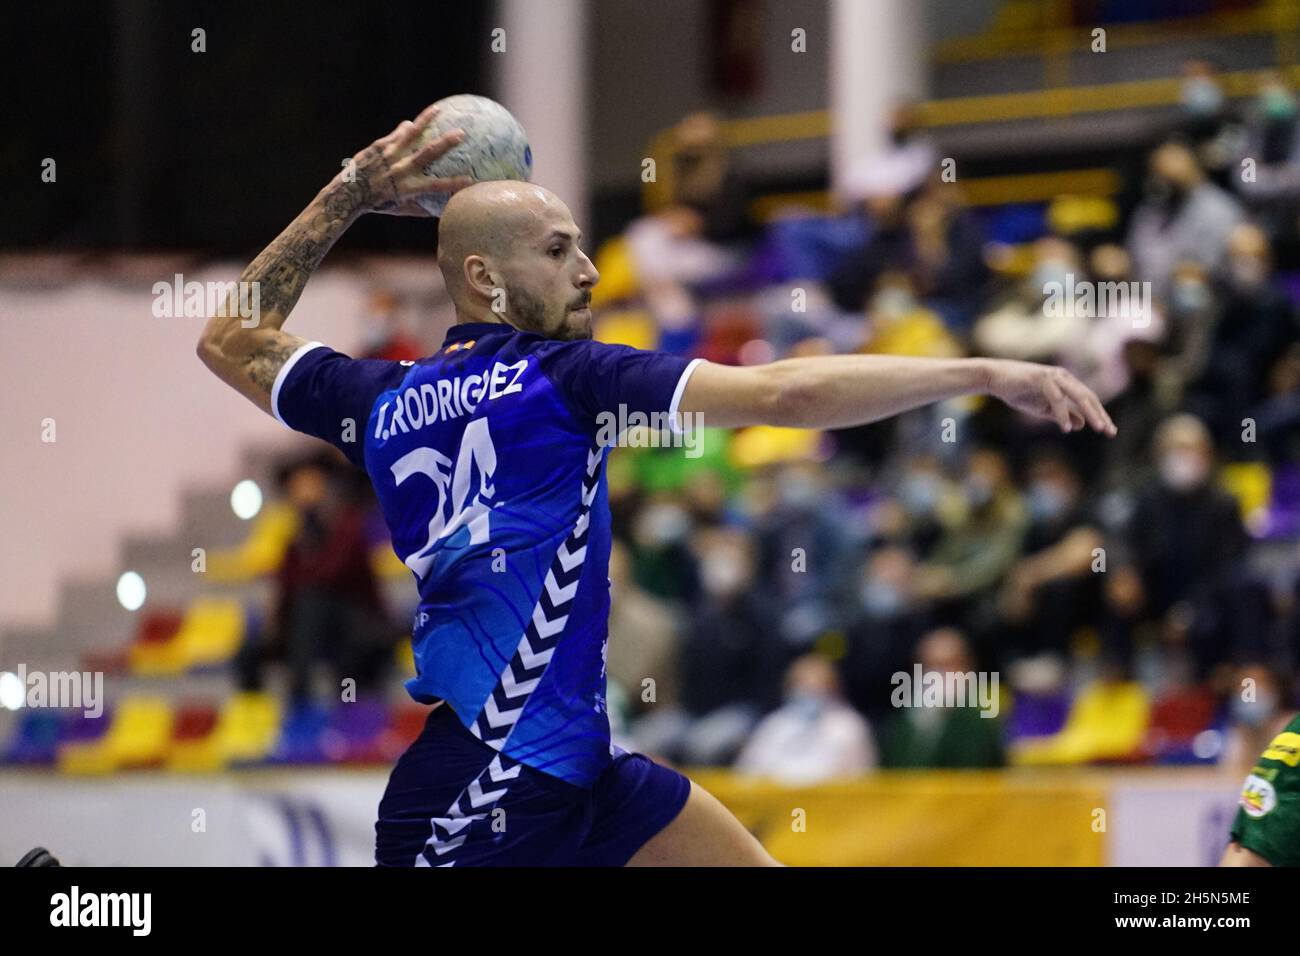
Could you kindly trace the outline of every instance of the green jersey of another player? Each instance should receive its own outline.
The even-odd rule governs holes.
[[[1239,800],[1239,809],[1231,830],[1231,840],[1220,865],[1229,866],[1300,866],[1300,715],[1297,715],[1270,743],[1246,779]]]

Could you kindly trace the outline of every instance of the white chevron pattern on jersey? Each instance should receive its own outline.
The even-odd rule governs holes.
[[[485,769],[462,791],[445,816],[431,819],[432,834],[416,860],[416,867],[451,866],[455,861],[448,856],[465,842],[469,833],[461,833],[478,821],[487,817],[493,806],[506,792],[509,781],[519,776],[522,765],[501,754],[497,754]]]
[[[519,775],[522,765],[501,753],[532,692],[538,686],[567,622],[569,611],[575,598],[585,558],[591,507],[597,495],[605,447],[596,445],[588,454],[586,473],[583,480],[582,506],[572,532],[561,544],[547,572],[541,594],[515,652],[470,729],[475,736],[499,752],[489,765],[462,791],[444,817],[431,818],[432,835],[417,858],[416,866],[451,866],[455,862],[450,855],[466,841],[468,828],[491,813],[491,808],[507,791],[508,782]]]

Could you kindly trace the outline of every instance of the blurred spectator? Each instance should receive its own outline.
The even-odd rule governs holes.
[[[1082,482],[1069,460],[1059,453],[1048,452],[1037,455],[1029,468],[1028,506],[1031,520],[1025,540],[1024,555],[1011,567],[1000,595],[1000,608],[1011,632],[1003,640],[1024,653],[1034,654],[1046,651],[1065,655],[1077,630],[1097,624],[1102,610],[1100,576],[1093,568],[1103,539],[1082,498]]]
[[[639,714],[656,705],[674,706],[679,682],[677,672],[677,620],[670,606],[641,589],[632,578],[629,551],[623,542],[616,540],[612,544],[609,562],[611,597],[606,664],[609,679],[619,684],[626,693],[629,714]],[[644,700],[646,679],[653,679],[654,697],[651,701]]]
[[[1251,581],[1243,562],[1248,542],[1237,501],[1213,483],[1214,448],[1203,422],[1184,413],[1166,420],[1157,431],[1155,447],[1160,483],[1140,493],[1124,539],[1131,552],[1131,565],[1119,567],[1110,581],[1111,602],[1121,614],[1157,623],[1163,640],[1187,648],[1195,660],[1197,677],[1203,677],[1215,662],[1224,659],[1231,647],[1256,639],[1268,629],[1257,586]]]
[[[334,672],[336,692],[344,679],[354,679],[359,693],[376,691],[393,652],[398,630],[389,622],[370,562],[370,550],[364,534],[365,509],[358,497],[361,488],[330,454],[316,454],[282,468],[279,480],[283,492],[298,514],[300,525],[277,573],[275,606],[261,633],[250,633],[235,662],[241,689],[260,689],[265,665],[271,659],[283,659],[289,670],[289,695],[297,707],[311,702],[313,669],[318,658],[327,661]]]
[[[909,356],[954,357],[963,354],[963,349],[954,336],[949,333],[938,314],[917,300],[913,283],[906,273],[885,272],[880,275],[876,289],[868,306],[867,334],[861,348],[863,352]]]
[[[735,165],[727,145],[719,116],[709,112],[697,112],[684,117],[673,130],[672,136],[676,149],[674,156],[674,209],[692,211],[699,219],[692,232],[709,242],[722,245],[751,240],[756,236],[756,224],[749,215],[750,190],[747,182]]]
[[[656,213],[641,217],[628,226],[625,236],[648,308],[666,334],[665,348],[688,340],[700,309],[692,287],[725,277],[742,267],[744,245],[754,237],[754,224],[749,215],[749,193],[745,180],[733,165],[718,116],[704,111],[686,116],[670,133],[674,151],[672,204]]]
[[[1267,237],[1259,227],[1244,223],[1233,230],[1228,240],[1228,259],[1219,282],[1220,309],[1213,327],[1207,357],[1199,375],[1187,386],[1186,407],[1207,421],[1215,438],[1222,443],[1239,444],[1243,416],[1267,396],[1269,372],[1300,335],[1293,305],[1284,293],[1271,282],[1271,263]]]
[[[1232,124],[1232,113],[1223,84],[1218,63],[1209,57],[1193,57],[1183,63],[1178,116],[1171,132],[1180,136],[1191,145],[1201,163],[1217,177],[1232,158],[1222,146]]]
[[[964,616],[973,612],[976,601],[989,595],[1014,563],[1020,553],[1029,522],[1028,513],[1022,498],[1013,484],[1007,460],[1002,452],[991,447],[977,448],[970,454],[962,486],[967,506],[967,514],[961,522],[949,528],[916,572],[915,590],[918,595],[941,603],[948,614]]]
[[[758,584],[765,594],[777,602],[781,634],[793,646],[806,646],[822,632],[838,625],[837,604],[851,585],[853,542],[848,534],[838,500],[828,485],[825,467],[809,460],[779,465],[775,478],[777,499],[774,507],[756,525],[759,559]]]
[[[822,656],[811,654],[796,659],[787,671],[784,703],[762,719],[737,758],[736,769],[744,773],[773,778],[789,785],[806,785],[865,772],[876,766],[876,755],[868,723],[843,700],[839,678],[833,666]]]
[[[1100,446],[1101,464],[1097,479],[1098,490],[1103,493],[1114,493],[1127,497],[1154,478],[1155,470],[1149,453],[1159,424],[1166,416],[1166,409],[1158,394],[1157,373],[1160,366],[1160,349],[1155,343],[1131,337],[1125,343],[1122,353],[1128,380],[1126,387],[1107,403],[1107,410],[1118,429],[1116,436]]]
[[[928,706],[899,708],[889,718],[880,736],[881,767],[894,769],[915,768],[949,769],[993,768],[1005,765],[1001,720],[982,716],[978,705],[968,701],[967,706]],[[927,634],[916,647],[916,658],[925,674],[966,674],[974,671],[974,661],[967,643],[960,630],[945,628]]]
[[[929,613],[913,594],[914,561],[906,549],[896,545],[886,545],[876,550],[863,566],[857,598],[846,629],[847,649],[841,668],[847,696],[854,706],[874,720],[887,711],[890,689],[890,676],[909,664],[911,651],[929,626]]]
[[[692,601],[698,593],[699,583],[690,544],[693,521],[691,514],[676,495],[665,492],[651,496],[634,516],[632,530],[632,551],[635,582],[651,595],[671,600]]]
[[[1223,263],[1230,231],[1243,220],[1243,212],[1237,200],[1209,180],[1186,144],[1170,141],[1154,150],[1149,163],[1150,174],[1143,199],[1133,214],[1128,234],[1127,244],[1138,280],[1151,282],[1155,297],[1165,299],[1177,263],[1189,258],[1215,270]]]
[[[932,181],[930,185],[910,187],[905,191],[871,192],[864,197],[861,209],[869,232],[866,241],[844,253],[827,283],[836,305],[844,311],[862,313],[883,272],[898,271],[910,276],[922,301],[933,304],[949,324],[960,329],[970,324],[988,274],[982,255],[983,238],[974,222],[959,205],[952,186]]]
[[[1288,707],[1284,682],[1273,668],[1259,662],[1250,662],[1236,670],[1227,687],[1229,721],[1222,766],[1235,777],[1242,777],[1248,773],[1272,739],[1283,730],[1295,709]]]
[[[1085,279],[1078,251],[1069,241],[1055,237],[1039,239],[1033,246],[1033,266],[1027,277],[996,307],[978,320],[973,331],[975,345],[980,354],[1013,359],[1054,362],[1065,348],[1085,335],[1088,317],[1078,309],[1047,309],[1046,302],[1053,289],[1064,290],[1072,280],[1079,282]]]
[[[645,746],[679,761],[719,765],[731,762],[762,712],[776,705],[779,698],[781,677],[790,655],[784,651],[776,631],[772,598],[755,585],[755,556],[753,544],[742,530],[720,528],[699,532],[695,541],[703,592],[683,631],[678,660],[680,681],[679,708],[656,707],[636,728],[633,735]]]
[[[1270,71],[1263,78],[1253,105],[1247,112],[1234,183],[1244,200],[1272,236],[1295,236],[1297,213],[1300,209],[1300,122],[1295,95],[1282,73]]]

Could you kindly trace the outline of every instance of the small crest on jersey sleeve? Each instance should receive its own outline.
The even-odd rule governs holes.
[[[1266,815],[1274,809],[1277,803],[1276,792],[1272,783],[1252,773],[1247,777],[1239,799],[1239,805],[1251,818],[1260,818]]]

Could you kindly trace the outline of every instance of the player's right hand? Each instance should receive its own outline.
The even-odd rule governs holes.
[[[356,154],[339,175],[336,181],[355,197],[359,212],[374,212],[392,215],[429,217],[429,213],[414,201],[418,196],[453,192],[474,182],[469,175],[442,179],[429,177],[422,170],[464,139],[464,130],[454,129],[431,141],[421,144],[421,136],[437,114],[437,104],[427,107],[413,120],[404,121],[391,132]]]

